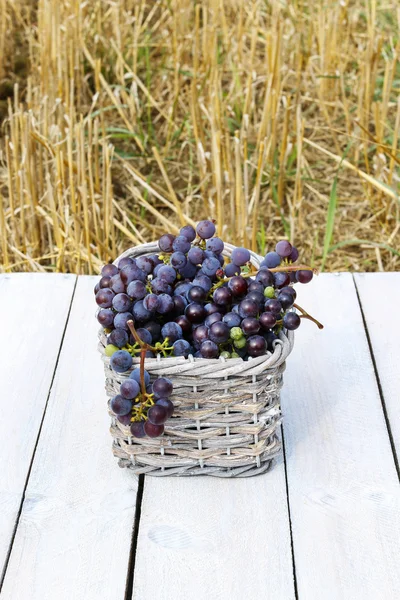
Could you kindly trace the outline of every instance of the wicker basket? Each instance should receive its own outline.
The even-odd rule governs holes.
[[[273,352],[247,361],[240,359],[209,359],[177,357],[146,359],[145,368],[150,373],[152,380],[159,376],[166,376],[173,381],[174,390],[171,398],[175,406],[174,416],[166,422],[164,435],[158,438],[132,438],[128,427],[123,425],[112,415],[111,433],[113,438],[113,453],[118,458],[120,467],[129,467],[137,474],[164,476],[212,475],[222,477],[244,477],[260,474],[269,470],[273,459],[280,450],[280,442],[276,433],[280,422],[280,391],[286,359],[293,347],[294,337],[293,332],[282,332],[275,343]],[[110,398],[118,393],[120,384],[130,375],[115,373],[110,366],[110,359],[103,354],[106,343],[105,335],[101,329],[99,349],[104,362],[106,379],[106,392]],[[136,257],[157,252],[159,247],[155,242],[129,249],[115,261],[116,266],[123,256]],[[251,252],[251,263],[258,268],[260,257]],[[224,255],[229,257],[234,247],[225,243]],[[132,368],[139,366],[139,359],[134,359]]]

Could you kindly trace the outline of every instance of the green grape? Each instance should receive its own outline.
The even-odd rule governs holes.
[[[225,358],[227,359],[231,357],[231,355],[228,351],[224,351],[220,353],[220,356]]]
[[[232,352],[231,354],[231,358],[240,358],[240,355],[235,352]]]
[[[275,298],[275,291],[274,287],[270,286],[269,286],[265,288],[264,292],[264,296],[268,298]]]
[[[108,344],[105,348],[105,354],[107,357],[111,357],[115,352],[119,350],[119,348],[111,344]]]
[[[245,337],[240,337],[242,338],[236,339],[234,341],[234,345],[235,347],[241,349],[239,348],[243,348],[246,346],[246,342],[247,342]]]
[[[230,331],[230,335],[231,339],[236,340],[238,340],[244,337],[244,335],[242,329],[239,327],[232,327]]]

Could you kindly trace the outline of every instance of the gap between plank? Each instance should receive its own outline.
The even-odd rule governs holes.
[[[361,300],[354,275],[352,275],[353,280],[359,305],[368,344],[370,354],[374,370],[375,377],[376,379],[384,417],[391,446],[393,458],[397,474],[400,482],[400,471],[399,460],[397,454],[391,429],[390,422],[387,411],[383,391],[377,366],[366,320]]]
[[[136,555],[140,522],[141,514],[141,510],[143,497],[145,476],[140,474],[138,477],[138,485],[136,501],[136,506],[134,524],[133,528],[132,541],[129,559],[127,578],[125,596],[125,600],[132,600],[133,596],[134,582],[134,574],[136,559]]]
[[[297,579],[296,573],[295,558],[293,538],[292,523],[290,507],[289,490],[288,477],[286,459],[286,454],[284,434],[284,428],[282,423],[281,425],[282,449],[284,466],[286,491],[287,505],[289,524],[291,546],[292,564],[293,574],[294,592],[296,600],[298,600],[298,596]]]
[[[32,455],[29,467],[25,481],[22,495],[9,547],[0,580],[0,594],[2,589],[13,547],[16,534],[18,527],[23,506],[25,500],[26,490],[29,480],[36,452],[42,429],[43,424],[54,381],[65,336],[69,320],[78,280],[76,276],[72,292],[71,299],[61,339],[53,372],[44,408],[43,413],[38,432]]]

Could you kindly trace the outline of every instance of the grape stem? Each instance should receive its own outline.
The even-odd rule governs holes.
[[[162,346],[162,344],[157,346],[153,346],[143,342],[137,333],[132,320],[129,320],[127,324],[134,338],[141,349],[145,348],[145,350],[149,350],[158,353],[161,351],[166,357],[165,351],[171,350],[173,346]],[[164,339],[167,343],[168,338]]]
[[[144,373],[145,358],[146,352],[146,348],[142,346],[140,357],[140,381],[142,396],[145,397],[146,395],[146,389]]]
[[[304,318],[310,320],[316,324],[319,329],[323,329],[324,327],[320,322],[306,312],[303,308],[296,304],[293,304],[294,307],[302,313],[300,317],[300,318]]]
[[[273,273],[278,272],[293,272],[301,270],[306,270],[311,271],[315,274],[318,274],[318,270],[310,267],[306,265],[286,265],[273,268],[269,268],[268,270]],[[230,281],[232,278],[237,276],[235,275],[231,277],[226,277],[221,279],[211,287],[210,294],[217,289],[225,284],[225,283]],[[243,278],[249,278],[257,274],[258,271],[251,271],[247,273],[240,273],[239,277],[240,276]]]

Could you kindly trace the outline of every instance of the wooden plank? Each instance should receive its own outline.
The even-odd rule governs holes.
[[[175,600],[238,599],[264,598],[268,600],[289,600],[295,597],[283,457],[268,474],[244,479],[226,480],[209,477],[179,478],[145,478],[145,482],[135,566],[133,600]]]
[[[4,570],[35,446],[53,375],[76,280],[75,276],[55,274],[9,274],[0,276],[0,320],[1,342],[0,376],[1,386],[0,404],[1,408],[0,437],[3,443],[0,454],[0,573]]]
[[[352,276],[348,274],[323,275],[298,290],[298,302],[326,325],[322,332],[311,323],[304,323],[297,333],[293,355],[289,360],[282,400],[290,503],[295,561],[299,598],[307,600],[336,600],[340,599],[369,600],[400,598],[400,489],[374,372]]]
[[[1,595],[1,600],[27,599],[32,600],[94,600],[100,598],[118,600],[124,598],[137,490],[137,478],[125,470],[120,469],[112,455],[102,362],[97,351],[97,325],[92,290],[96,279],[92,277],[79,277],[56,374],[26,493],[25,499]]]
[[[400,458],[400,345],[400,312],[399,308],[400,288],[400,273],[368,273],[368,274],[355,274],[355,281],[358,291],[369,335],[382,392],[395,448],[397,452],[397,457]]]

